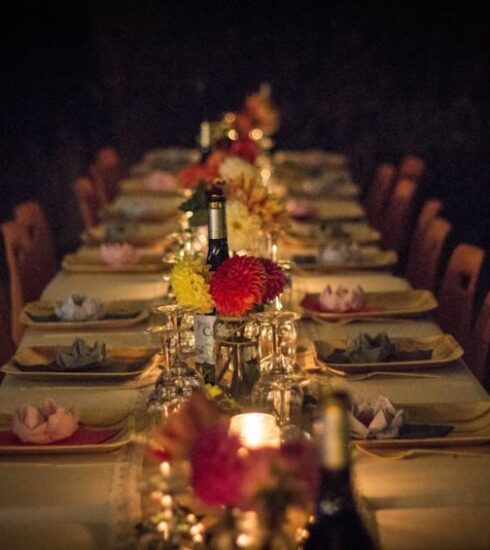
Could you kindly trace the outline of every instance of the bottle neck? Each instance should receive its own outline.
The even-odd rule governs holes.
[[[199,143],[201,157],[199,162],[203,163],[206,161],[212,150],[211,129],[211,124],[207,121],[203,121],[200,126],[200,130]]]
[[[336,398],[330,398],[325,408],[323,418],[323,429],[321,451],[321,465],[326,471],[336,472],[350,469],[350,463],[349,438],[347,413],[344,405],[340,399]]]
[[[208,215],[209,213],[208,224],[208,241],[214,241],[227,239],[226,214],[225,204],[224,200],[218,201],[211,200],[209,204]]]

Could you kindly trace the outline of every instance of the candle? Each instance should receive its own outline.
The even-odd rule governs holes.
[[[230,425],[230,433],[234,434],[239,436],[242,443],[247,448],[252,449],[266,446],[271,447],[278,447],[280,444],[280,430],[273,415],[262,413],[244,413],[232,417]]]

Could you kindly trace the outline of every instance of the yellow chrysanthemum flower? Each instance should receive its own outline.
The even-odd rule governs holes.
[[[176,297],[179,304],[195,307],[197,312],[203,314],[210,312],[213,308],[213,302],[209,290],[209,275],[208,268],[202,258],[184,258],[174,265],[170,274],[170,280]]]

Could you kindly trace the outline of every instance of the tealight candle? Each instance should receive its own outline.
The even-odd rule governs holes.
[[[231,418],[230,429],[230,433],[234,434],[239,436],[242,443],[247,448],[251,449],[268,446],[269,447],[278,447],[280,444],[280,430],[273,415],[262,413],[242,413]]]

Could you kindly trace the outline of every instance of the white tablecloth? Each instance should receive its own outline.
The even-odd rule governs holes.
[[[120,452],[88,456],[76,455],[55,457],[2,458],[0,473],[0,548],[117,548],[132,543],[130,535],[139,513],[137,486],[141,465],[141,449],[131,444]],[[383,548],[479,548],[490,523],[490,457],[473,457],[426,455],[394,462],[356,455],[355,468],[356,485],[375,511]],[[348,388],[369,398],[384,394],[396,401],[408,403],[427,402],[476,401],[489,397],[460,360],[452,366],[432,371],[441,377],[430,379],[375,378],[359,382],[347,382]],[[0,388],[1,408],[10,410],[21,403],[49,394],[65,403],[113,415],[128,411],[142,412],[148,389],[114,384],[89,390],[86,384],[64,387],[15,380],[9,375]],[[159,275],[84,275],[59,273],[43,294],[44,299],[63,299],[69,292],[82,292],[107,299],[158,299],[165,289]],[[440,330],[430,318],[337,325],[304,323],[300,332],[301,339],[326,334],[342,337],[355,334],[361,330],[377,331],[383,329],[393,336],[435,335]],[[408,289],[406,281],[385,273],[357,273],[317,277],[294,277],[293,293],[319,290],[327,283],[361,283],[367,291]],[[53,333],[27,330],[21,345],[68,343],[77,335],[90,338],[102,337],[108,345],[148,345],[149,339],[143,325],[122,331]],[[335,377],[330,379],[333,385],[347,383]]]

